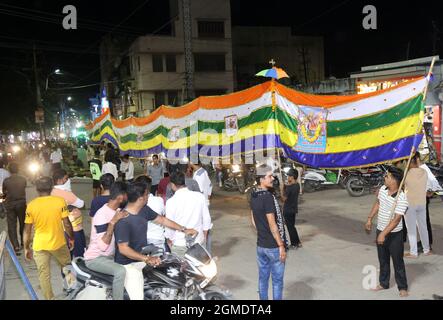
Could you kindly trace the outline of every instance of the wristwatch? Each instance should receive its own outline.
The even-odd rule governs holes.
[[[185,232],[186,228],[185,226],[182,226],[179,231],[184,232]]]

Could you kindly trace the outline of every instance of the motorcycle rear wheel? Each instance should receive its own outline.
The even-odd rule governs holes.
[[[346,188],[350,196],[354,197],[358,197],[363,196],[365,192],[365,188],[360,178],[356,177],[353,177],[349,179],[347,183]]]

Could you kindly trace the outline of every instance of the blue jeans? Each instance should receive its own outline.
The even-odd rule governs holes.
[[[208,235],[206,241],[205,247],[208,252],[212,255],[212,230],[208,230]]]
[[[280,257],[279,248],[267,248],[257,247],[257,260],[259,272],[259,294],[260,300],[268,300],[268,295],[269,279],[272,274],[273,300],[282,300],[283,290],[283,284],[285,265],[284,263],[280,261]]]

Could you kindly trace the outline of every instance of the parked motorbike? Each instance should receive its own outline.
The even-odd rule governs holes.
[[[426,164],[431,171],[434,175],[442,188],[443,188],[443,166],[433,165],[429,163]]]
[[[379,188],[384,184],[384,176],[387,169],[385,165],[380,165],[374,168],[362,169],[359,171],[354,171],[352,175],[348,179],[347,183],[346,188],[350,196],[356,197],[363,196],[365,192],[369,192],[374,191]]]
[[[217,267],[214,260],[202,245],[197,243],[191,245],[196,237],[187,239],[188,247],[184,257],[180,257],[172,253],[164,253],[163,249],[150,245],[142,249],[142,254],[161,257],[161,262],[159,266],[155,267],[146,265],[142,272],[144,277],[144,300],[227,300],[233,298],[230,292],[219,287],[214,284],[217,273]],[[68,299],[74,300],[81,299],[86,296],[94,296],[94,300],[98,297],[108,300],[112,300],[112,285],[113,277],[93,271],[87,268],[82,257],[77,257],[72,262],[72,268],[68,270],[65,274],[71,273],[74,277],[74,282],[66,286],[67,290]],[[129,297],[125,291],[125,300],[129,300]]]
[[[233,191],[238,190],[241,194],[245,193],[245,189],[246,189],[242,172],[241,166],[237,164],[235,164],[231,166],[232,167],[226,169],[226,173],[227,177],[223,180],[223,189],[227,191]]]
[[[308,168],[310,169],[305,170],[302,178],[303,188],[303,192],[310,193],[319,190],[324,187],[328,186],[337,185],[341,178],[341,170],[338,171],[338,174],[330,170],[316,169]]]

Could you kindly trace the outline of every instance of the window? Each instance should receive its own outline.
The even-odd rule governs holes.
[[[178,104],[178,92],[176,91],[169,91],[167,92],[168,98],[168,105],[175,106],[179,105]]]
[[[198,33],[199,37],[206,38],[210,37],[211,38],[224,38],[224,21],[198,21]]]
[[[163,72],[163,58],[161,54],[153,54],[152,57],[153,68],[153,72]]]
[[[176,72],[176,56],[173,54],[167,54],[166,57],[166,72]]]
[[[159,91],[155,92],[155,106],[156,108],[160,106],[165,104],[165,92],[163,91]]]
[[[194,55],[195,71],[197,72],[208,71],[225,71],[225,54],[215,54],[199,53]]]

